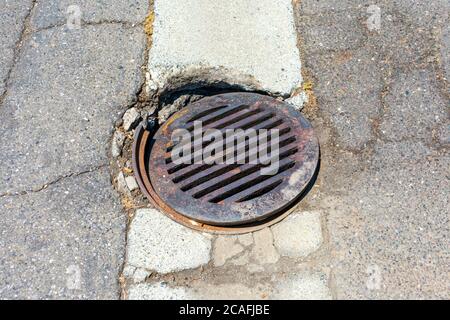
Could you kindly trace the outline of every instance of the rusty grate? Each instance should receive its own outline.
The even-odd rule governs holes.
[[[291,206],[298,198],[313,176],[318,163],[319,147],[311,126],[300,113],[288,105],[270,97],[251,93],[228,93],[205,98],[188,106],[174,115],[153,135],[141,127],[137,130],[133,157],[137,178],[141,188],[153,203],[175,217],[201,224],[216,226],[237,226],[266,220]],[[241,139],[227,140],[227,135],[233,130],[236,134],[253,131],[256,135]],[[173,135],[177,129],[183,138],[175,141]],[[263,174],[263,169],[275,168],[272,172]]]

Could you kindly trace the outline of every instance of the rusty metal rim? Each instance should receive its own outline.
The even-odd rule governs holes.
[[[192,229],[203,232],[208,232],[216,234],[243,234],[257,231],[275,224],[281,221],[294,211],[297,205],[300,201],[303,195],[299,196],[297,201],[284,211],[278,215],[269,217],[268,219],[247,225],[234,226],[217,226],[201,223],[186,217],[175,210],[165,203],[156,193],[147,175],[145,164],[145,149],[148,140],[151,136],[151,133],[143,128],[142,124],[135,130],[135,138],[133,143],[132,158],[132,164],[135,175],[140,189],[155,208],[157,208],[174,221]],[[308,185],[313,183],[314,179],[311,179]],[[315,175],[317,174],[318,166],[317,166]],[[303,192],[308,189],[306,187]]]

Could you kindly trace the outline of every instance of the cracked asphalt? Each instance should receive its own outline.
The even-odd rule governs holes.
[[[369,3],[361,0],[294,0],[297,25],[305,80],[311,81],[315,98],[302,110],[315,126],[321,144],[322,160],[317,185],[300,206],[325,213],[326,227],[321,255],[313,262],[328,271],[333,298],[353,299],[449,298],[449,254],[450,102],[450,3],[446,0],[372,0],[370,4],[380,7],[381,23],[377,30],[370,30],[367,25]],[[97,1],[15,0],[0,0],[0,216],[0,299],[118,299],[120,295],[119,275],[124,261],[126,230],[126,217],[117,194],[112,187],[109,166],[110,141],[115,123],[136,100],[145,80],[143,73],[147,43],[143,25],[150,6],[148,0]],[[69,29],[66,24],[68,6],[75,3],[82,9],[82,24],[80,29]]]
[[[450,2],[437,0],[425,2],[400,0],[390,1],[325,1],[303,0],[297,3],[296,9],[298,30],[301,40],[302,58],[307,79],[312,82],[317,101],[303,110],[311,119],[320,137],[322,158],[317,194],[307,200],[310,206],[324,209],[327,221],[328,257],[321,262],[331,268],[332,289],[336,299],[448,299],[450,282],[448,275],[450,262],[449,241],[449,180],[450,174],[449,139],[450,129],[449,112],[450,100],[448,60],[450,56],[449,25]],[[368,4],[378,6],[381,17],[379,30],[369,30],[367,21],[371,15]]]
[[[0,128],[0,156],[2,165],[0,171],[0,210],[2,217],[0,255],[0,298],[29,299],[33,298],[54,299],[78,298],[89,299],[118,299],[120,292],[118,277],[123,262],[126,221],[119,199],[112,187],[108,166],[109,141],[115,122],[135,100],[143,82],[142,66],[145,62],[144,54],[146,43],[143,24],[148,11],[148,1],[114,1],[111,5],[100,1],[79,1],[83,23],[80,29],[69,29],[65,24],[68,1],[8,1],[0,1],[0,117],[2,121]]]

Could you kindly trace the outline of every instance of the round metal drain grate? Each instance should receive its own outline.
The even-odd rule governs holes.
[[[223,227],[241,226],[269,219],[290,207],[301,195],[313,176],[317,167],[319,155],[319,146],[310,124],[299,112],[287,104],[267,96],[250,93],[228,93],[205,98],[186,107],[172,116],[153,136],[141,126],[137,129],[133,154],[135,173],[141,189],[154,204],[160,207],[173,218],[185,224],[204,225]]]

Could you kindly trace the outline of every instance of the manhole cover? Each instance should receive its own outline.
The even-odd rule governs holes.
[[[186,107],[172,116],[153,136],[141,127],[137,130],[133,157],[137,178],[142,189],[152,202],[172,214],[181,215],[188,219],[204,224],[216,226],[237,226],[268,219],[286,209],[296,201],[313,176],[318,163],[319,147],[311,126],[298,111],[285,103],[263,95],[248,93],[228,93],[205,98]]]

